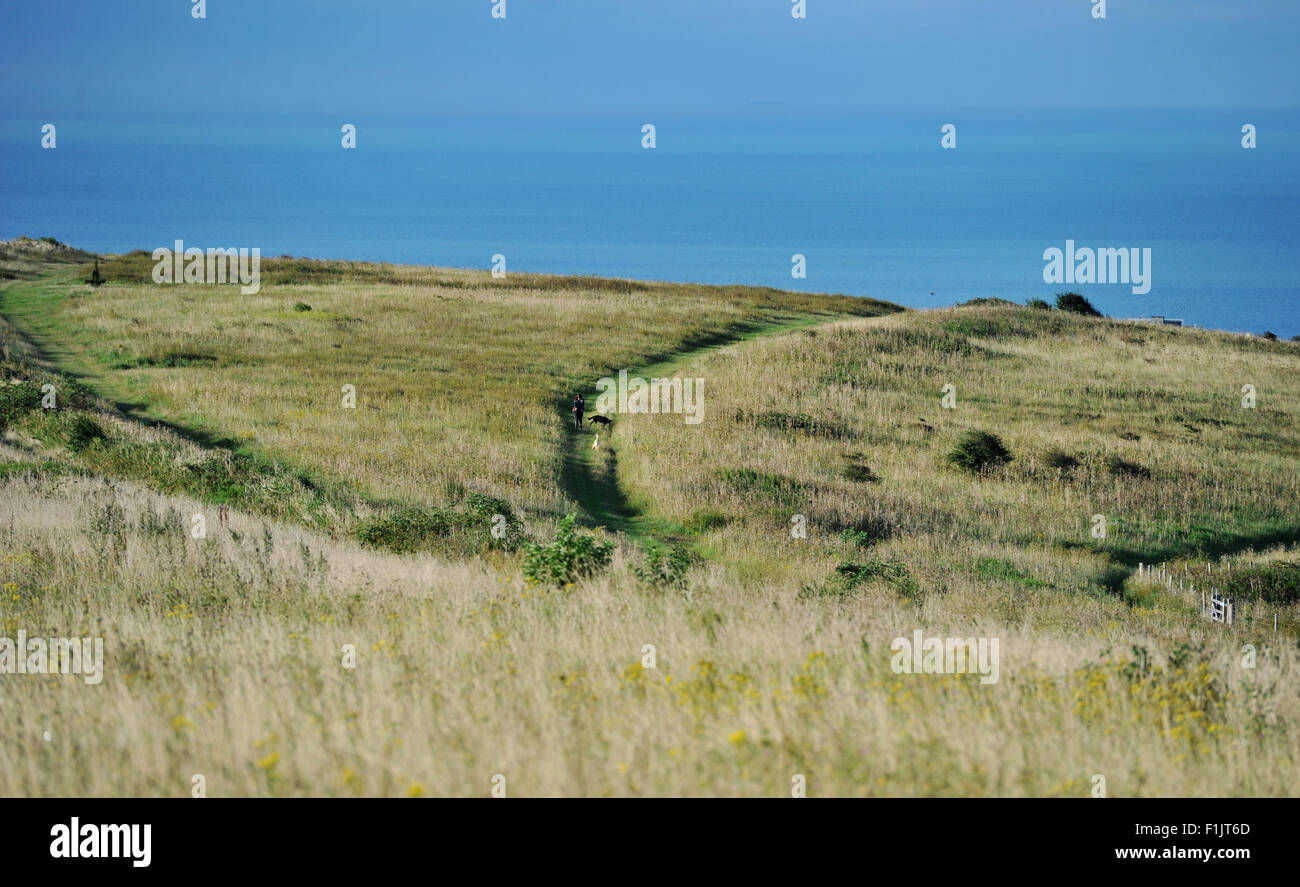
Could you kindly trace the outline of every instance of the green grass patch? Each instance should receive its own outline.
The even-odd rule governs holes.
[[[1027,588],[1036,588],[1047,587],[1047,583],[1017,569],[1010,561],[998,558],[986,557],[977,560],[974,565],[973,572],[982,578],[1015,583]]]

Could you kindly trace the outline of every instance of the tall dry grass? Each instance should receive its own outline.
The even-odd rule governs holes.
[[[917,605],[875,588],[853,600],[807,600],[789,582],[746,583],[715,569],[702,570],[684,592],[654,591],[634,580],[622,550],[610,572],[569,589],[541,591],[481,562],[452,563],[375,554],[301,530],[235,514],[226,528],[213,521],[206,541],[188,538],[186,517],[202,505],[99,479],[20,475],[0,487],[0,579],[4,633],[105,636],[105,680],[94,687],[72,676],[0,676],[0,793],[7,795],[186,795],[202,773],[209,795],[485,795],[501,773],[510,795],[788,795],[796,773],[806,777],[809,795],[1088,795],[1100,773],[1111,795],[1295,794],[1298,744],[1295,646],[1262,643],[1258,669],[1240,668],[1240,644],[1256,636],[1159,608],[1135,610],[1116,600],[964,580]],[[889,643],[916,628],[936,634],[1001,638],[1001,680],[986,687],[974,676],[903,676],[890,671]],[[1152,664],[1165,665],[1175,639],[1200,648],[1180,669],[1135,676],[1125,665],[1136,645],[1152,650]],[[640,668],[645,644],[655,645],[657,669]],[[346,643],[358,650],[354,671],[341,665]]]

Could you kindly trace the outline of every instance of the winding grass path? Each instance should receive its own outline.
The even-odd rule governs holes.
[[[582,431],[575,430],[572,415],[565,412],[566,432],[560,482],[562,489],[579,504],[582,510],[581,519],[590,526],[599,526],[637,538],[649,536],[652,532],[672,535],[674,526],[642,511],[630,501],[617,476],[618,452],[617,415],[613,432],[600,430],[600,450],[592,448],[597,432],[594,425],[585,422]],[[816,313],[790,314],[765,323],[754,324],[717,337],[704,344],[677,352],[655,362],[636,368],[628,368],[628,377],[655,378],[670,378],[683,371],[703,355],[759,338],[788,333],[810,327],[851,319],[852,315]]]

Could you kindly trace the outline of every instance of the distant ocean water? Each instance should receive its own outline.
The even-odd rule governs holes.
[[[1165,315],[1212,328],[1300,335],[1300,112],[1293,110],[1049,110],[793,114],[759,109],[725,116],[672,119],[457,119],[419,124],[360,119],[227,124],[216,111],[203,123],[56,120],[57,148],[41,150],[41,120],[0,120],[0,238],[47,235],[99,253],[156,248],[180,239],[197,247],[259,247],[263,253],[486,268],[499,252],[512,270],[711,283],[742,283],[870,296],[917,307],[935,307],[982,296],[1026,300],[1076,288],[1111,316]],[[1143,296],[1120,284],[1066,286],[1043,283],[1044,249],[1080,246],[1151,248],[1153,288]],[[341,124],[357,124],[357,149],[340,148]],[[957,149],[940,149],[940,127],[957,126]],[[1244,123],[1257,126],[1258,148],[1240,147]],[[656,149],[641,148],[641,125],[657,126]],[[807,279],[791,278],[791,256],[806,255]]]

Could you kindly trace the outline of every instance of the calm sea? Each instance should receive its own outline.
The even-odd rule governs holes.
[[[259,247],[263,253],[486,268],[499,252],[512,270],[715,283],[735,282],[871,296],[924,308],[980,297],[1047,298],[1066,288],[1079,289],[1105,313],[1117,316],[1164,315],[1207,327],[1300,335],[1300,287],[1295,270],[1300,237],[1300,113],[1293,110],[826,112],[808,115],[759,109],[729,115],[672,119],[458,119],[420,123],[360,119],[229,123],[215,110],[204,123],[56,120],[57,148],[41,149],[41,120],[0,120],[0,237],[50,235],[82,248],[109,253],[169,245]],[[1044,249],[1076,246],[1151,248],[1152,290],[1140,296],[1123,284],[1067,286],[1043,283]],[[341,149],[340,125],[357,125],[357,149]],[[940,148],[942,125],[957,126],[957,148]],[[641,124],[655,123],[657,147],[642,149]],[[1243,149],[1241,127],[1257,127],[1258,148]],[[807,279],[790,276],[795,253],[806,255]]]

